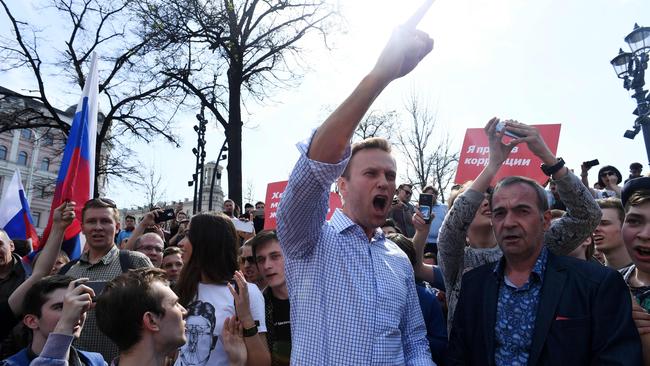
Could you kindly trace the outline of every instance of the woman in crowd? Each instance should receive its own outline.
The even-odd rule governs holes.
[[[263,295],[255,285],[245,282],[243,275],[237,271],[237,235],[232,221],[223,214],[200,214],[193,217],[185,236],[178,245],[183,252],[184,266],[177,284],[177,291],[181,304],[187,308],[186,330],[187,342],[180,350],[176,365],[228,365],[228,358],[221,339],[217,337],[221,333],[225,318],[236,315],[242,324],[247,353],[247,365],[270,365],[270,357],[264,336],[266,331]]]

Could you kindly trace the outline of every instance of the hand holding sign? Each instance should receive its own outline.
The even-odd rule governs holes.
[[[398,27],[393,33],[388,43],[382,52],[373,71],[374,74],[387,83],[400,77],[404,76],[414,69],[417,65],[433,48],[433,40],[425,33],[416,29],[417,24],[424,16],[435,0],[426,0],[422,5],[403,25]]]

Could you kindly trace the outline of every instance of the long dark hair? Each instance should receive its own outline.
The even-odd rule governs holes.
[[[192,246],[192,253],[188,262],[184,264],[177,285],[177,291],[181,303],[184,307],[194,300],[197,292],[199,282],[204,278],[211,283],[224,284],[231,279],[238,268],[237,259],[237,252],[239,243],[235,228],[230,218],[220,213],[210,213],[208,214],[199,214],[191,218],[190,228],[186,235]]]

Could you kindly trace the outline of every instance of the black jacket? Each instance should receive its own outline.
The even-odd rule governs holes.
[[[528,365],[642,365],[642,359],[640,338],[631,316],[631,297],[627,286],[618,272],[596,264],[568,257],[552,255],[549,251],[547,265],[540,295]],[[460,297],[457,307],[451,332],[448,355],[449,359],[448,365],[495,365],[495,327],[499,282],[493,271],[495,263],[476,268],[463,276]]]

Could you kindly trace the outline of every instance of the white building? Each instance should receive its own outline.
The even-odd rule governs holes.
[[[0,197],[4,196],[15,170],[20,170],[21,175],[31,211],[33,221],[39,235],[43,232],[47,223],[56,182],[66,140],[65,135],[59,130],[48,128],[34,128],[8,131],[0,133]],[[10,90],[0,87],[0,111],[4,116],[2,123],[13,123],[6,118],[18,111],[33,110],[49,114],[41,103],[15,95]],[[76,105],[65,111],[55,110],[64,122],[71,124],[75,113]],[[101,127],[102,115],[98,118]],[[103,182],[100,182],[99,187],[103,189]]]

